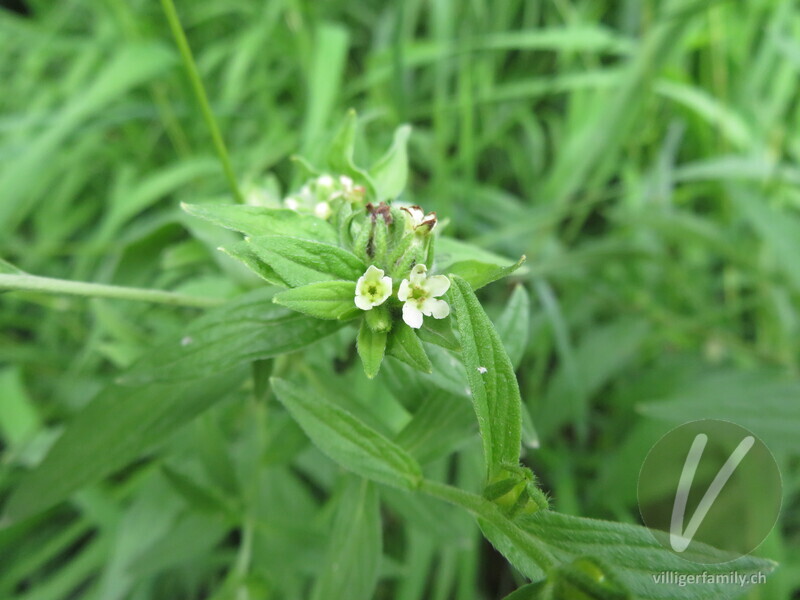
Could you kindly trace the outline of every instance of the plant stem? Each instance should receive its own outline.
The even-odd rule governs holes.
[[[18,275],[0,274],[0,290],[30,291],[93,297],[132,300],[187,307],[204,308],[216,306],[222,303],[220,299],[195,297],[173,292],[142,288],[124,287],[104,284],[81,282],[30,275]]]
[[[422,492],[463,508],[492,524],[516,546],[529,555],[539,566],[543,571],[547,571],[553,567],[556,561],[540,540],[524,530],[504,515],[496,505],[482,497],[449,485],[425,479],[421,483],[419,488]]]
[[[184,31],[181,25],[173,0],[160,0],[171,30],[179,50],[197,100],[200,105],[203,117],[210,132],[217,153],[232,193],[237,202],[243,203],[244,199],[238,186],[226,146],[210,106],[209,100],[201,79],[190,47]]]

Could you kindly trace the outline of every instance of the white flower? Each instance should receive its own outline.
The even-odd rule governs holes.
[[[426,214],[420,206],[415,205],[413,206],[402,206],[401,209],[407,214],[406,223],[406,231],[414,231],[429,232],[433,230],[437,223],[436,212],[431,212]]]
[[[392,289],[392,280],[389,276],[384,276],[384,271],[371,265],[361,277],[357,281],[354,300],[357,307],[366,311],[382,304],[391,295]]]
[[[423,320],[423,316],[432,316],[437,319],[447,318],[450,312],[450,308],[446,301],[435,299],[449,290],[450,282],[446,276],[440,275],[427,277],[427,267],[423,264],[417,264],[411,271],[409,278],[402,281],[398,292],[398,298],[404,303],[402,312],[404,321],[411,327],[417,329],[421,327]]]
[[[334,184],[334,180],[332,176],[326,174],[319,176],[316,180],[316,185],[326,190],[332,188]]]
[[[332,212],[331,208],[328,202],[321,201],[323,202],[319,202],[315,205],[314,212],[315,216],[321,219],[326,220],[331,216]]]

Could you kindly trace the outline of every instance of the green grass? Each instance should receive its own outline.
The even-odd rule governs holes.
[[[184,308],[132,301],[132,296],[84,298],[27,291],[0,294],[0,497],[4,499],[83,405],[165,334],[175,333],[200,312],[192,299],[213,304],[261,284],[216,248],[237,238],[180,212],[180,202],[232,201],[265,185],[289,192],[303,180],[291,156],[319,157],[348,107],[359,111],[361,163],[374,161],[402,123],[411,123],[409,201],[437,211],[449,233],[509,257],[528,256],[524,280],[533,297],[529,341],[516,371],[541,444],[525,456],[560,512],[637,523],[636,476],[650,445],[675,424],[710,414],[748,426],[772,448],[784,475],[785,497],[781,521],[757,554],[782,563],[767,584],[748,591],[749,600],[788,600],[800,592],[800,471],[800,311],[800,12],[791,0],[668,1],[630,0],[325,2],[181,0],[176,7],[195,58],[200,80],[188,76],[161,5],[143,0],[37,2],[29,19],[0,11],[0,257],[29,275],[171,292],[190,299]],[[431,500],[392,495],[337,477],[338,467],[313,449],[264,384],[274,366],[255,365],[252,385],[233,393],[134,465],[73,495],[66,504],[0,532],[0,597],[24,600],[308,598],[317,566],[337,552],[328,545],[331,534],[347,541],[333,501],[343,495],[384,516],[378,599],[500,599],[524,580],[490,549],[471,520]],[[480,487],[478,437],[447,462],[437,461],[429,469],[469,489]],[[510,290],[499,283],[480,294],[493,317],[503,312]],[[220,138],[195,92],[201,79]],[[350,379],[331,384],[320,366],[320,385],[347,391]],[[379,422],[375,406],[363,405],[361,418]],[[365,549],[376,541],[359,528]]]

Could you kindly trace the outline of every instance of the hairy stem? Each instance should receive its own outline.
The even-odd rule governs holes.
[[[160,0],[171,30],[179,50],[197,100],[200,105],[203,117],[209,130],[218,156],[221,163],[231,191],[236,201],[242,203],[244,199],[238,186],[226,146],[210,106],[209,100],[201,79],[190,47],[176,10],[173,0]]]
[[[103,298],[108,298],[140,301],[163,304],[199,308],[206,308],[216,306],[222,303],[221,299],[195,297],[173,292],[142,288],[125,287],[112,285],[74,281],[29,275],[0,274],[0,290],[6,290],[29,291]]]

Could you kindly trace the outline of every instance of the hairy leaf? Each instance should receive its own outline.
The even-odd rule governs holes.
[[[355,282],[366,270],[365,265],[353,254],[337,246],[293,237],[279,236],[264,236],[248,239],[255,253],[265,262],[284,280],[294,287],[327,280],[346,280]]]
[[[505,266],[470,259],[454,263],[448,267],[448,272],[458,275],[467,281],[471,285],[473,290],[477,290],[486,285],[510,275],[521,267],[525,260],[524,255],[517,263]]]
[[[124,384],[139,385],[155,381],[177,381],[191,379],[247,362],[276,356],[297,350],[336,331],[342,324],[311,318],[272,304],[274,291],[262,289],[247,294],[206,314],[190,325],[181,337],[161,345],[150,352],[119,380]]]
[[[387,349],[387,353],[414,368],[425,373],[431,373],[432,369],[431,362],[426,353],[422,343],[414,330],[403,323],[399,323],[390,331]]]
[[[370,170],[370,174],[374,182],[378,201],[390,200],[400,195],[405,188],[408,175],[407,143],[411,130],[410,126],[404,125],[396,130],[393,143],[384,156],[380,158]]]
[[[375,332],[370,328],[365,320],[363,320],[357,336],[357,350],[361,359],[367,377],[371,379],[376,376],[381,366],[386,348],[387,336],[387,332]]]
[[[291,209],[241,205],[208,204],[200,205],[181,203],[182,209],[192,215],[228,229],[240,232],[251,237],[274,235],[295,237],[334,244],[338,241],[335,229],[328,222],[309,214],[303,214]]]
[[[327,399],[284,380],[272,378],[272,385],[279,399],[317,447],[341,466],[362,476],[388,485],[410,489],[416,488],[421,480],[421,471],[418,463],[403,449],[358,419],[354,415]]]
[[[518,464],[521,439],[521,403],[519,389],[512,364],[494,327],[475,296],[469,283],[457,276],[451,276],[452,285],[449,294],[459,332],[463,359],[482,438],[487,471],[490,478],[505,463]]]
[[[309,315],[318,319],[335,320],[345,320],[357,317],[362,312],[354,304],[356,282],[344,281],[325,281],[310,284],[284,291],[275,295],[274,302],[296,311]]]

